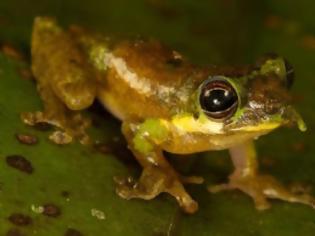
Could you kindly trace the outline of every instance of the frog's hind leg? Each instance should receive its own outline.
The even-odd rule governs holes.
[[[161,123],[153,121],[154,122],[146,122],[141,125],[123,124],[123,132],[129,144],[129,147],[143,168],[142,174],[139,180],[135,182],[132,178],[122,179],[115,179],[118,185],[116,190],[119,196],[126,199],[139,198],[147,200],[155,198],[158,195],[163,192],[168,193],[175,197],[182,209],[188,213],[193,213],[198,209],[198,205],[185,190],[183,184],[185,180],[190,183],[200,184],[203,180],[197,177],[191,177],[183,178],[172,168],[163,155],[162,151],[159,147],[159,143],[163,142],[167,131],[165,129]]]
[[[231,157],[235,166],[235,171],[230,177],[229,183],[209,187],[209,192],[218,192],[228,190],[239,189],[253,198],[257,209],[262,210],[269,208],[270,204],[267,199],[269,198],[282,200],[286,201],[305,204],[315,208],[315,198],[303,191],[300,193],[295,193],[286,188],[272,176],[266,175],[260,175],[257,171],[258,163],[257,165],[256,155],[252,141],[232,148],[230,150]]]
[[[96,92],[96,85],[94,79],[94,75],[84,53],[71,35],[60,28],[53,18],[36,18],[34,25],[32,37],[32,70],[37,82],[38,90],[43,101],[44,108],[44,112],[26,113],[22,113],[22,119],[26,124],[33,125],[40,123],[48,123],[58,127],[59,130],[53,133],[50,137],[53,141],[59,144],[70,143],[73,138],[77,138],[83,143],[88,143],[88,136],[84,130],[91,124],[88,119],[83,117],[79,111],[89,107],[93,102]]]

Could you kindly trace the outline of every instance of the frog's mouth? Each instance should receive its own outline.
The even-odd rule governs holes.
[[[224,129],[230,132],[251,132],[265,134],[281,126],[290,126],[297,125],[298,129],[303,132],[307,130],[306,124],[300,114],[291,106],[282,107],[282,111],[278,113],[280,114],[264,116],[259,119],[252,119],[248,118],[245,111],[244,115],[238,120],[225,125]]]

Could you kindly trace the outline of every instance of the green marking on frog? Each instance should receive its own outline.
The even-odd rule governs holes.
[[[160,119],[148,119],[143,122],[143,123],[139,125],[138,129],[133,139],[134,147],[136,150],[142,153],[146,154],[153,151],[154,149],[154,145],[157,145],[161,143],[167,139],[168,135],[168,130],[164,122]]]

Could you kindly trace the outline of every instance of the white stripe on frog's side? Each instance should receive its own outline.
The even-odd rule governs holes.
[[[123,58],[117,57],[112,54],[113,53],[108,53],[105,59],[105,64],[110,68],[114,68],[117,73],[124,81],[130,85],[130,87],[134,89],[140,93],[148,97],[151,96],[156,96],[168,103],[171,97],[170,95],[174,94],[178,95],[181,100],[187,100],[188,96],[184,97],[183,92],[184,91],[178,90],[178,92],[175,88],[161,85],[158,86],[158,89],[153,89],[149,79],[145,77],[139,77],[135,72],[131,71]]]
[[[147,78],[139,78],[139,76],[135,73],[131,71],[130,70],[127,65],[124,59],[117,57],[110,53],[108,53],[106,58],[105,59],[105,64],[110,68],[114,68],[117,73],[120,77],[122,79],[130,85],[130,87],[134,89],[140,93],[147,96],[152,95],[153,90],[152,92],[151,84],[149,83]]]

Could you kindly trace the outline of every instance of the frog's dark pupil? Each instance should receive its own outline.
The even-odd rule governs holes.
[[[203,102],[204,106],[208,112],[216,112],[223,111],[231,107],[235,102],[236,98],[233,92],[227,90],[221,89],[213,89],[205,92]]]
[[[200,99],[200,103],[201,107],[210,117],[215,118],[222,118],[226,117],[230,115],[235,111],[236,105],[238,101],[238,98],[235,91],[232,86],[225,82],[219,81],[213,81],[205,84],[201,92]]]

